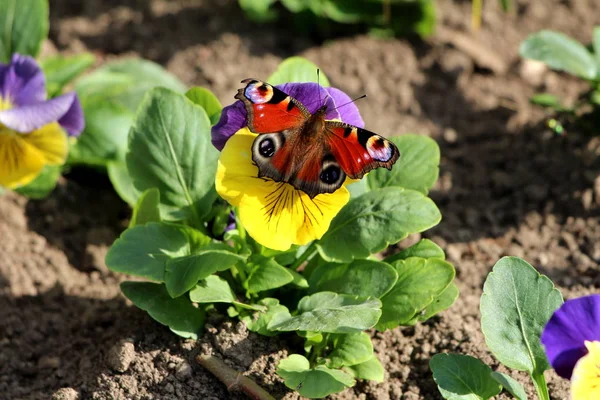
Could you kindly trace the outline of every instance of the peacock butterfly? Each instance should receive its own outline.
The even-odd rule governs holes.
[[[339,121],[325,120],[326,106],[322,106],[313,114],[299,101],[266,82],[254,79],[246,79],[241,82],[247,85],[239,90],[235,97],[244,103],[248,116],[248,128],[258,135],[252,146],[252,158],[259,170],[259,177],[266,177],[278,182],[286,182],[305,193],[311,198],[323,193],[332,193],[342,186],[347,176],[353,179],[360,179],[368,172],[379,167],[384,167],[390,170],[400,155],[398,148],[390,141],[370,131]]]

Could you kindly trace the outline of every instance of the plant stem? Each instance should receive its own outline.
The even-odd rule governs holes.
[[[471,28],[473,32],[479,31],[480,27],[481,27],[482,9],[482,0],[472,0],[472,7],[471,24]]]
[[[539,374],[531,374],[532,379],[539,398],[541,400],[550,400],[549,394],[547,386],[543,372]]]
[[[241,373],[229,367],[221,360],[215,356],[205,355],[198,355],[196,358],[197,362],[199,363],[210,372],[226,386],[229,391],[240,391],[244,393],[252,399],[257,400],[275,400],[275,398],[252,380]]]
[[[316,243],[314,240],[306,249],[288,268],[293,270],[297,270],[302,264],[314,255],[317,251],[316,247]]]

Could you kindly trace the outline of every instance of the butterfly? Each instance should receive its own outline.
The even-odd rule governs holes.
[[[360,179],[368,172],[379,167],[384,167],[390,170],[400,155],[398,148],[390,141],[372,132],[340,121],[326,120],[327,106],[322,106],[313,115],[301,102],[266,82],[250,78],[242,81],[246,86],[238,90],[235,98],[241,100],[246,107],[248,118],[248,128],[254,133],[258,134],[252,145],[252,158],[258,169],[258,178],[269,178],[277,182],[286,182],[305,193],[311,198],[324,193],[333,193],[342,186],[346,178]]]

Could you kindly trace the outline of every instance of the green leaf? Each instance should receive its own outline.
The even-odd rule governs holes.
[[[310,331],[336,333],[350,333],[362,331],[373,327],[377,322],[381,314],[381,302],[377,299],[346,295],[329,292],[319,292],[301,299],[298,305],[298,315],[282,320],[278,319],[271,322],[268,328],[272,330],[283,331]]]
[[[126,297],[132,301],[136,306],[145,311],[154,319],[160,323],[167,326],[174,332],[180,336],[187,338],[198,339],[198,335],[203,328],[205,317],[203,311],[193,306],[189,299],[185,297],[181,297],[173,299],[168,294],[164,285],[146,282],[133,282],[127,281],[121,283],[120,287]]]
[[[143,225],[150,222],[160,222],[161,220],[160,212],[158,207],[160,202],[160,193],[156,188],[152,188],[145,191],[139,198],[133,210],[132,216],[129,225],[130,228],[137,225]]]
[[[445,399],[452,400],[486,400],[501,393],[502,387],[491,376],[492,369],[476,358],[470,356],[457,354],[435,354],[430,361],[430,367],[433,373],[433,377],[437,385],[440,392]]]
[[[124,161],[128,143],[128,134],[133,122],[135,114],[144,94],[150,89],[157,86],[162,86],[181,92],[185,91],[185,86],[177,79],[157,64],[144,60],[134,58],[111,62],[78,80],[76,87],[86,118],[86,128],[78,141],[71,150],[69,157],[69,163],[81,163],[93,165],[104,165],[115,160]],[[122,198],[131,205],[135,204],[137,197],[131,198],[137,192],[129,187],[124,179],[112,181]],[[123,178],[123,174],[116,174],[114,164],[111,179],[113,175]]]
[[[189,243],[186,235],[174,225],[152,222],[145,225],[139,225],[128,229],[121,234],[120,238],[116,240],[107,253],[105,262],[109,269],[114,271],[147,278],[154,281],[160,282],[164,281],[164,276],[166,261],[174,257],[182,256],[190,253]]]
[[[181,211],[198,225],[203,216],[208,214],[216,197],[214,183],[219,152],[212,146],[210,134],[211,126],[204,109],[195,105],[185,97],[165,88],[151,89],[140,106],[134,125],[129,133],[129,149],[126,156],[127,166],[135,187],[141,191],[154,187],[159,189],[161,196],[161,214],[181,218]]]
[[[328,291],[365,297],[374,297],[379,298],[389,291],[393,287],[396,282],[398,275],[395,269],[391,265],[381,262],[369,260],[356,260],[349,264],[325,264],[316,268],[310,276],[309,281],[310,287],[309,292],[313,293],[321,291]]]
[[[596,64],[596,68],[600,73],[600,26],[595,26],[593,32],[593,47]],[[600,79],[600,76],[595,77]]]
[[[127,136],[134,120],[134,113],[122,105],[108,102],[101,104],[92,104],[84,102],[82,106],[86,121],[86,126],[81,136],[70,149],[68,161],[69,164],[82,164],[102,166],[112,161],[123,160],[127,146]]]
[[[223,108],[217,97],[209,90],[205,88],[201,87],[193,87],[187,91],[185,95],[189,99],[195,104],[201,106],[206,112],[211,122],[211,125],[215,125],[219,121],[222,109]]]
[[[392,255],[385,258],[383,262],[390,263],[390,264],[396,261],[406,259],[410,257],[431,258],[439,258],[443,260],[445,259],[445,253],[437,244],[432,241],[428,239],[423,239],[415,244],[403,250],[398,253]]]
[[[295,57],[290,57],[281,62],[276,70],[266,81],[273,85],[277,85],[292,82],[317,82],[317,71],[318,67],[310,61],[302,57],[294,56]],[[330,86],[329,81],[323,72],[321,71],[319,75],[319,84],[324,87]]]
[[[345,263],[349,263],[355,258],[365,258],[407,237],[410,233],[421,232],[434,226],[441,220],[441,214],[433,201],[419,192],[398,187],[389,187],[374,190],[350,201],[333,220],[328,231],[318,243],[318,248],[321,255],[325,260]]]
[[[540,338],[543,328],[553,313],[563,302],[562,296],[547,277],[538,273],[530,264],[517,257],[504,257],[495,264],[485,282],[481,302],[481,325],[488,347],[500,362],[510,368],[528,372],[533,375],[539,375],[550,368]]]
[[[301,274],[293,270],[289,269],[288,270],[292,275],[294,280],[290,283],[298,288],[306,289],[309,288],[309,284],[306,278]]]
[[[510,394],[518,400],[527,400],[527,396],[525,391],[522,385],[514,379],[506,374],[493,371],[495,372],[491,372],[491,377],[496,381],[502,385]]]
[[[256,22],[268,22],[273,20],[276,18],[277,14],[275,10],[271,9],[271,5],[277,1],[275,0],[238,0],[240,7],[244,11],[248,18]]]
[[[367,361],[373,357],[373,347],[370,336],[364,332],[360,332],[358,333],[336,335],[333,339],[333,349],[327,357],[329,361],[326,365],[331,368],[338,368],[356,365]]]
[[[351,198],[359,197],[360,196],[366,193],[370,190],[368,185],[367,182],[368,179],[361,179],[356,182],[351,183],[346,186],[346,187],[350,193]]]
[[[591,80],[597,77],[598,68],[591,53],[581,44],[568,36],[558,32],[543,30],[530,35],[525,41],[521,43],[519,50],[522,57],[538,60],[543,62],[553,69],[565,71],[574,75]]]
[[[124,161],[118,160],[120,161],[110,161],[107,165],[107,172],[110,180],[115,190],[122,200],[123,200],[131,206],[134,207],[138,198],[142,194],[133,185],[132,179],[128,172],[126,165]]]
[[[14,191],[32,199],[42,199],[46,197],[54,190],[61,175],[61,166],[45,166],[41,172],[33,181],[26,185],[15,189]]]
[[[193,254],[167,260],[165,278],[166,285],[168,292],[172,297],[176,297],[180,296],[195,286],[199,280],[204,279],[215,272],[222,271],[229,269],[239,261],[244,261],[245,257],[241,255],[234,253],[233,249],[224,244],[209,244]]]
[[[455,301],[459,295],[459,289],[453,281],[425,308],[419,316],[419,321],[425,321],[440,312],[452,306]]]
[[[36,57],[39,51],[41,44],[48,34],[49,24],[48,0],[2,0],[0,3],[0,63],[8,63],[14,53]]]
[[[306,0],[281,0],[281,3],[289,10],[294,13],[298,13],[305,10],[307,7]]]
[[[295,279],[290,270],[278,264],[275,260],[256,255],[251,258],[249,263],[250,271],[248,278],[244,284],[249,293],[256,293],[280,287],[292,282]]]
[[[378,358],[373,354],[371,358],[366,361],[362,363],[347,367],[346,368],[355,378],[360,379],[364,379],[374,381],[380,383],[384,381],[384,377],[385,373],[382,365]]]
[[[369,173],[367,178],[369,187],[373,189],[391,186],[398,186],[418,191],[426,195],[437,179],[439,171],[440,155],[439,147],[435,141],[429,137],[421,135],[408,134],[401,136],[388,138],[396,144],[400,152],[401,156],[390,171],[384,168],[379,168]]]
[[[258,305],[266,307],[266,311],[248,311],[242,310],[240,320],[243,321],[250,331],[266,336],[276,336],[279,332],[268,329],[268,326],[275,316],[276,315],[280,315],[287,319],[290,315],[288,308],[283,305],[279,304],[279,300],[274,298],[264,298],[259,301]]]
[[[214,303],[218,302],[225,303],[232,303],[236,301],[235,296],[227,281],[215,275],[210,275],[204,279],[200,280],[194,288],[190,291],[189,295],[192,302],[201,303]]]
[[[65,86],[71,82],[91,66],[92,66],[96,58],[90,53],[83,53],[67,57],[60,55],[52,56],[41,61],[40,66],[44,73],[46,81],[46,88],[49,97],[53,97],[59,94]]]
[[[380,331],[394,328],[400,325],[414,323],[413,319],[423,310],[432,303],[434,299],[442,293],[454,278],[455,271],[452,265],[443,260],[435,258],[426,259],[414,257],[405,260],[399,260],[393,265],[398,273],[398,279],[391,291],[382,298],[382,315],[376,327]]]
[[[504,12],[508,12],[511,8],[511,0],[500,0],[500,4]]]
[[[309,361],[303,356],[297,354],[293,354],[287,358],[280,361],[277,367],[277,374],[284,379],[285,385],[290,389],[298,391],[300,395],[309,398],[322,398],[334,393],[340,392],[346,388],[354,385],[355,381],[350,375],[340,370],[331,369],[321,365],[311,369]]]

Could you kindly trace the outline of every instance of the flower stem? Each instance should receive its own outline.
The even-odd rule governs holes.
[[[543,372],[542,373],[536,374],[531,374],[532,379],[539,398],[541,400],[550,400],[549,394],[547,386]]]
[[[296,270],[306,261],[312,257],[317,251],[316,247],[316,243],[314,240],[306,249],[292,264],[288,266],[289,269]]]
[[[230,392],[236,391],[240,391],[244,393],[252,399],[257,400],[275,400],[275,398],[252,380],[241,373],[227,366],[223,361],[216,357],[208,355],[198,355],[196,358],[197,362],[199,363],[210,372],[225,385]]]
[[[480,27],[481,27],[482,11],[482,0],[472,0],[472,8],[471,23],[471,27],[472,31],[479,31]]]

